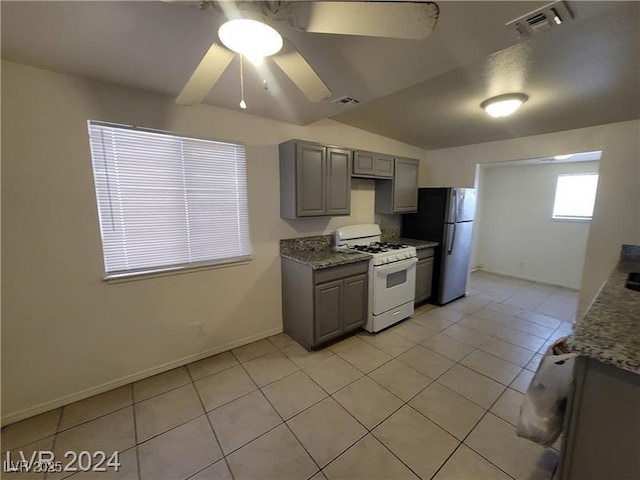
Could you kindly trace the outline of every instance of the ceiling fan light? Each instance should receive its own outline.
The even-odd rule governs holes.
[[[218,33],[221,42],[228,48],[233,51],[246,57],[255,64],[260,64],[263,58],[274,54],[280,51],[283,45],[283,40],[281,36],[274,28],[260,21],[249,19],[234,19],[226,22],[219,28]]]
[[[509,116],[516,112],[523,103],[527,101],[528,97],[527,95],[520,93],[515,93],[511,94],[506,94],[490,98],[482,102],[480,106],[491,116],[496,118]]]
[[[247,58],[253,65],[258,66],[262,65],[264,62],[264,56],[254,56],[246,55]]]

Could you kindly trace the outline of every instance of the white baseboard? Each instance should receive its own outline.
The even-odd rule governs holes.
[[[173,361],[93,387],[52,400],[44,403],[2,416],[1,423],[3,427],[7,425],[51,410],[128,384],[205,358],[222,352],[227,351],[282,332],[282,328],[276,328],[223,345],[219,346],[207,351],[192,355]]]
[[[569,289],[579,291],[579,287],[574,286],[560,283],[551,282],[547,280],[524,276],[520,276],[512,273],[508,273],[484,268],[480,268],[479,271],[505,276],[511,277],[523,280],[526,280],[538,283],[566,288]]]

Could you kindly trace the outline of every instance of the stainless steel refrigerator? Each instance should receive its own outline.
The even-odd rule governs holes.
[[[418,212],[414,214],[406,214],[402,216],[402,237],[435,241],[440,243],[435,252],[431,303],[443,305],[465,295],[472,242],[473,222],[476,206],[476,190],[467,188],[419,188]]]

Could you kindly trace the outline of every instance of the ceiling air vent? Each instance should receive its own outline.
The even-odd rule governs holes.
[[[360,103],[360,101],[352,97],[346,96],[344,96],[339,98],[332,101],[332,103],[336,103],[346,105],[356,105]]]
[[[530,37],[551,29],[557,28],[574,17],[573,14],[566,1],[556,1],[511,21],[505,25],[514,27],[521,38]]]

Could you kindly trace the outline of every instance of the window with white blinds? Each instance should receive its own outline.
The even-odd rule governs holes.
[[[158,271],[225,263],[250,259],[252,253],[249,234],[247,200],[246,157],[245,146],[238,144],[179,136],[169,133],[90,121],[89,134],[105,267],[107,278]]]

